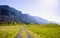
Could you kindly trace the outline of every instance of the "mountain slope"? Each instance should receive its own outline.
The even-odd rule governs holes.
[[[2,22],[9,23],[7,22],[14,23],[12,22],[23,23],[27,24],[31,23],[42,24],[40,23],[45,24],[50,22],[46,20],[39,17],[31,16],[27,14],[22,14],[22,12],[15,9],[6,5],[0,5],[0,24]]]

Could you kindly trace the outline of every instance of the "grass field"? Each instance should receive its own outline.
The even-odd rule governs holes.
[[[5,24],[1,25],[0,26],[0,38],[14,38],[14,35],[15,37],[18,32],[20,28],[20,26],[19,25],[15,25],[15,26],[11,24],[10,25]]]
[[[21,31],[20,35],[22,35],[23,38],[27,38],[24,36],[27,36],[26,31],[27,30],[30,34],[31,36],[32,34],[33,38],[60,38],[60,25],[54,24],[45,24],[47,25],[42,24],[36,25],[38,24],[31,24],[27,25],[23,24],[14,24],[16,25],[12,24],[8,25],[9,24],[4,24],[0,25],[0,38],[14,38],[16,36],[19,31],[20,30]],[[21,26],[23,26],[22,30],[23,28],[22,32],[20,29],[21,28]]]
[[[60,38],[60,26],[56,24],[50,24],[44,25],[42,24],[40,25],[31,24],[26,27],[26,28],[35,34],[36,34],[41,37],[44,38]]]

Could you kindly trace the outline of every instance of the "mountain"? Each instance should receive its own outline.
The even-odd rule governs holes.
[[[43,24],[49,23],[50,22],[46,20],[39,17],[32,16],[28,14],[22,14],[22,12],[15,9],[7,5],[0,5],[0,23],[4,22],[5,23],[14,23],[12,22],[22,23],[29,24],[30,23]]]

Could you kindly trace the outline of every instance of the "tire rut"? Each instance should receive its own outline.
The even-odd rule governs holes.
[[[26,34],[25,33],[26,37],[27,38],[32,38],[32,35],[22,26],[20,29],[19,33],[13,38],[22,38],[22,35],[21,34],[24,29]]]
[[[19,33],[13,38],[22,38],[21,33],[23,29],[22,28],[21,26]]]

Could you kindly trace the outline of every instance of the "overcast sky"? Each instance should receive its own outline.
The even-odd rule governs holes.
[[[59,22],[60,24],[60,0],[0,0],[0,5],[8,5],[14,8],[23,12],[24,13],[30,14],[30,15],[34,16],[38,16],[42,18],[46,19],[50,21]]]

